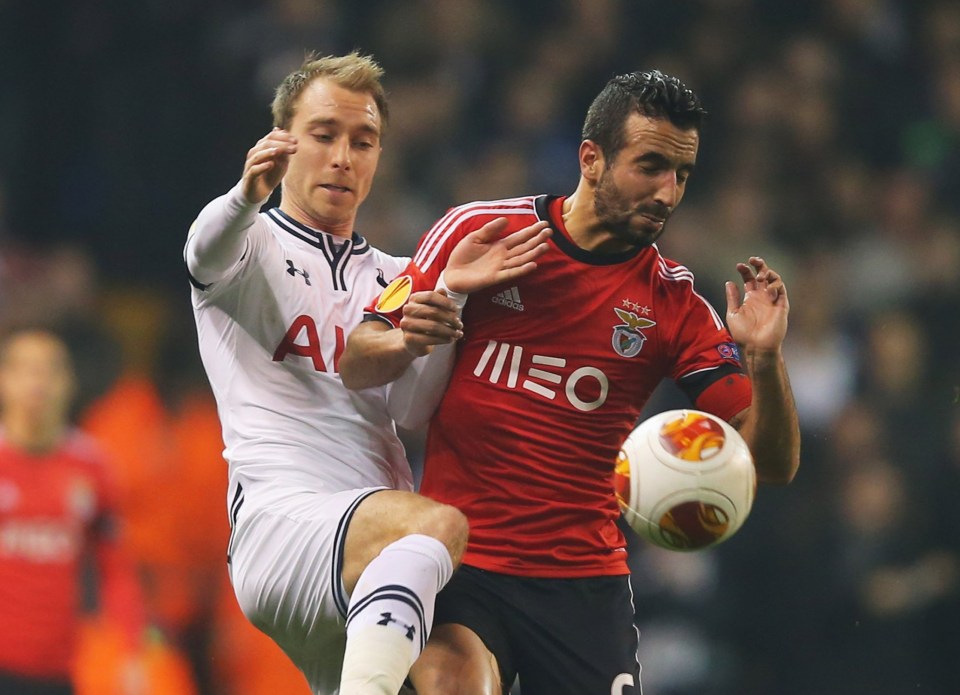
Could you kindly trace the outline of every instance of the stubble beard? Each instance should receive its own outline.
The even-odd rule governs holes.
[[[666,226],[666,219],[657,229],[651,221],[644,224],[643,228],[639,228],[632,222],[635,217],[644,212],[667,218],[669,213],[661,209],[634,208],[630,205],[614,182],[609,169],[605,169],[598,182],[594,192],[594,201],[595,211],[602,229],[621,241],[638,248],[650,246],[660,238]]]

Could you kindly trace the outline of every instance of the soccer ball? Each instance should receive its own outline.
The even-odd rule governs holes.
[[[614,477],[616,493],[626,522],[640,536],[661,547],[678,551],[694,551],[721,543],[736,533],[749,515],[756,492],[756,476],[752,456],[745,442],[736,430],[716,416],[696,410],[672,410],[660,413],[640,423],[626,439],[617,458]]]

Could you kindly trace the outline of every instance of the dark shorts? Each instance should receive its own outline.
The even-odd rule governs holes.
[[[27,678],[0,671],[0,694],[5,695],[73,695],[74,690],[70,682],[40,680],[31,678]]]
[[[475,632],[497,659],[506,693],[518,674],[523,695],[640,695],[640,666],[637,659],[638,633],[633,622],[634,612],[628,575],[565,579],[518,577],[491,572],[462,565],[438,596],[434,624],[453,623],[465,625]]]

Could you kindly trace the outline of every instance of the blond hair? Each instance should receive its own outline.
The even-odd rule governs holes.
[[[283,129],[288,129],[294,117],[297,100],[305,88],[316,78],[326,78],[339,86],[352,91],[371,94],[379,111],[381,122],[381,130],[385,129],[388,119],[388,108],[385,92],[380,80],[383,74],[383,68],[372,58],[355,51],[343,56],[328,56],[318,57],[313,53],[309,54],[300,68],[286,76],[277,88],[272,105],[273,125]]]

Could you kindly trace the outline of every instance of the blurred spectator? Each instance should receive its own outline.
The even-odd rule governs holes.
[[[824,250],[818,253],[811,252],[808,264],[796,267],[791,281],[802,301],[791,308],[791,331],[784,347],[801,421],[809,436],[822,436],[829,431],[855,392],[859,356],[855,337],[843,322],[842,307],[834,300],[832,284],[824,281],[824,277],[836,277],[840,275],[839,259]],[[816,455],[811,463],[816,464]]]
[[[912,478],[922,481],[932,480],[938,461],[942,460],[946,445],[949,413],[945,408],[932,407],[939,401],[945,405],[945,392],[932,389],[934,376],[929,359],[930,344],[923,325],[913,314],[901,310],[889,309],[868,318],[861,374],[861,396],[884,424],[883,449],[880,453]]]
[[[925,539],[925,514],[916,514],[921,503],[915,480],[880,457],[863,456],[840,475],[840,516],[833,550],[838,568],[833,592],[826,597],[827,619],[824,634],[830,635],[828,664],[832,660],[833,686],[846,693],[900,693],[917,690],[943,692],[926,658],[923,631],[929,607],[941,603],[947,593],[956,590],[959,569],[955,556],[932,551]]]
[[[120,544],[115,492],[103,456],[92,441],[71,427],[68,416],[76,382],[66,344],[51,331],[33,328],[14,330],[0,339],[0,625],[0,692],[11,695],[72,693],[73,660],[76,654],[83,603],[82,581],[85,561],[95,561],[97,584],[96,593],[108,619],[121,628],[125,653],[131,655],[138,649],[145,627],[141,598],[134,571]],[[104,675],[118,678],[116,669]],[[134,666],[132,659],[123,668]]]

